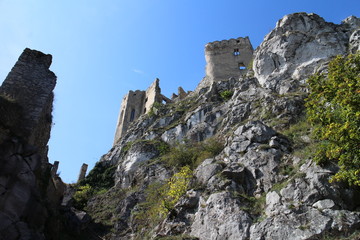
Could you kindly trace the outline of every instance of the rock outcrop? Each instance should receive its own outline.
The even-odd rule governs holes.
[[[52,57],[34,50],[25,49],[17,62],[5,80],[0,88],[0,220],[0,240],[27,239],[49,239],[58,233],[58,220],[55,216],[57,215],[64,189],[64,185],[56,173],[51,174],[51,166],[48,162],[47,153],[47,145],[50,135],[52,120],[51,114],[52,110],[53,92],[56,82],[56,75],[49,70]]]
[[[52,56],[26,49],[0,89],[0,240],[25,239],[96,239],[160,239],[165,238],[209,240],[236,239],[264,240],[269,239],[325,239],[329,236],[360,236],[356,231],[360,226],[360,189],[339,183],[330,183],[329,179],[339,170],[335,162],[324,166],[316,165],[311,158],[314,145],[310,135],[311,127],[305,120],[305,100],[307,93],[306,79],[317,70],[326,73],[328,61],[338,54],[354,53],[360,49],[359,38],[360,19],[352,16],[346,19],[340,24],[329,23],[315,14],[296,13],[285,16],[265,38],[263,43],[255,50],[253,69],[239,69],[240,47],[233,49],[241,43],[242,38],[224,42],[231,51],[231,73],[224,68],[209,71],[214,77],[202,80],[195,92],[187,94],[181,88],[177,99],[167,104],[157,104],[140,109],[147,114],[141,114],[130,121],[109,152],[103,156],[86,178],[80,180],[77,186],[64,185],[47,159],[47,142],[50,134],[52,101],[56,77],[49,69]],[[174,174],[185,165],[192,167],[190,176]],[[252,48],[246,37],[248,53],[252,53]],[[250,55],[246,54],[244,59],[250,64]],[[71,196],[78,190],[77,198]],[[217,42],[213,47],[220,47]]]
[[[350,43],[351,52],[358,48],[358,42],[355,31],[360,27],[358,18],[354,17],[350,17],[345,20],[339,25],[327,22],[322,18],[315,14],[297,13],[288,15],[277,22],[275,29],[270,32],[265,38],[261,45],[256,50],[254,56],[254,68],[255,76],[263,87],[269,88],[278,92],[281,94],[298,89],[307,77],[320,69],[322,64],[324,64],[334,56],[346,54]]]
[[[338,169],[337,165],[318,166],[311,160],[312,142],[310,135],[310,126],[306,124],[304,102],[308,92],[305,81],[310,75],[319,70],[326,72],[327,65],[333,56],[356,52],[359,48],[359,18],[349,17],[339,25],[327,22],[316,14],[297,13],[285,16],[265,38],[263,43],[255,50],[253,69],[238,77],[233,77],[211,81],[205,78],[195,91],[182,99],[170,104],[153,106],[152,113],[143,115],[131,124],[125,134],[101,160],[104,165],[115,166],[115,185],[105,194],[89,199],[89,209],[94,218],[102,211],[102,216],[115,222],[109,225],[113,232],[101,234],[107,239],[160,239],[164,237],[175,236],[181,239],[263,239],[322,239],[329,235],[340,236],[352,234],[360,225],[359,201],[360,193],[358,189],[339,184],[329,183],[329,179]],[[221,140],[224,145],[223,150],[195,165],[190,188],[161,219],[151,215],[145,220],[137,215],[141,209],[149,209],[154,200],[148,198],[150,190],[162,194],[164,184],[174,174],[174,167],[165,162],[169,149],[177,149],[182,146],[196,145],[214,138]],[[108,210],[95,207],[109,200],[115,191],[121,191],[116,210],[109,215]],[[177,153],[192,158],[188,153]]]

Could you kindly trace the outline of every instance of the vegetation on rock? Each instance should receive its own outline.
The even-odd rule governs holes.
[[[360,53],[344,57],[338,56],[330,62],[327,75],[323,74],[316,74],[308,79],[310,94],[306,102],[308,118],[311,123],[314,127],[313,132],[314,138],[320,141],[319,146],[314,158],[316,162],[321,164],[330,161],[337,162],[340,168],[336,175],[332,177],[331,181],[342,181],[346,182],[350,185],[355,185],[360,186],[360,93]]]
[[[223,100],[226,101],[230,100],[233,94],[233,91],[227,90],[223,90],[225,91],[220,92],[220,95]]]
[[[207,158],[213,157],[219,154],[224,148],[224,144],[218,140],[214,138],[210,138],[202,142],[198,142],[186,141],[184,143],[180,143],[170,149],[168,153],[162,157],[162,159],[168,167],[174,167],[178,169],[185,166],[189,166],[192,169],[196,168],[201,162]]]

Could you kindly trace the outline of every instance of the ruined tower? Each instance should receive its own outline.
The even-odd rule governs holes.
[[[253,48],[248,37],[243,38],[239,37],[240,38],[227,40],[211,42],[206,44],[205,48],[206,68],[206,76],[213,80],[223,80],[227,79],[231,77],[238,77],[246,71],[248,67],[252,60],[253,54]]]
[[[0,88],[0,96],[7,99],[13,104],[18,106],[21,112],[18,116],[13,116],[13,121],[9,122],[8,127],[17,135],[21,137],[29,143],[39,148],[39,152],[43,160],[47,159],[47,144],[50,137],[50,131],[52,123],[52,116],[53,90],[56,84],[56,76],[49,68],[52,62],[52,56],[38,51],[26,48],[21,55],[15,65],[2,84]],[[9,111],[5,114],[11,117],[14,113]]]
[[[141,116],[141,115],[150,111],[152,105],[156,102],[161,102],[164,100],[164,96],[161,95],[161,90],[159,86],[159,79],[155,79],[155,80],[146,91],[137,90],[135,91],[129,91],[129,93],[124,96],[122,102],[118,119],[114,141],[115,145],[119,139],[125,134],[130,124]]]

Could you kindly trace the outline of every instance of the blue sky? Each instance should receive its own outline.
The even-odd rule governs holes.
[[[92,168],[97,160],[112,147],[117,117],[122,98],[129,90],[146,89],[155,78],[159,78],[162,91],[168,97],[181,86],[186,90],[193,90],[203,77],[205,68],[204,45],[212,41],[249,36],[255,49],[283,15],[295,12],[315,12],[328,21],[339,23],[348,16],[353,15],[360,17],[360,5],[358,0],[348,0],[338,1],[330,0],[274,1],[206,0],[78,0],[32,0],[0,0],[0,75],[1,83],[25,47],[54,55],[51,69],[58,77],[55,92],[54,113],[54,125],[49,143],[50,149],[49,154],[50,162],[60,161],[59,172],[64,181],[70,183],[76,181],[81,164],[86,163]]]

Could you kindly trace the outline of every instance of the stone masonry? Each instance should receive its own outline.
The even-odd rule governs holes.
[[[152,105],[156,102],[161,102],[165,98],[161,94],[161,90],[159,86],[159,79],[155,79],[155,80],[146,91],[137,90],[135,91],[129,91],[129,93],[124,96],[122,102],[118,119],[114,141],[114,146],[120,138],[125,134],[130,124],[141,116],[141,115],[150,111]]]
[[[205,56],[207,64],[206,67],[206,76],[214,80],[223,80],[227,79],[231,77],[238,77],[246,71],[253,57],[253,48],[248,37],[243,38],[239,37],[240,38],[227,40],[211,42],[205,45]]]
[[[211,42],[205,45],[206,73],[206,75],[196,88],[194,92],[198,92],[202,89],[211,86],[213,82],[216,82],[230,79],[231,78],[239,79],[239,77],[246,74],[251,63],[253,58],[253,53],[254,51],[251,43],[248,37],[243,38],[239,37],[240,38],[218,41]]]
[[[19,135],[30,144],[34,145],[39,148],[39,153],[43,158],[44,160],[47,155],[47,143],[49,139],[52,120],[52,114],[53,90],[56,84],[56,76],[49,68],[52,62],[52,56],[38,51],[26,48],[21,55],[17,62],[8,75],[0,88],[0,96],[5,97],[19,106],[22,111],[20,117],[20,125],[12,128],[17,130],[16,135]]]
[[[57,235],[56,229],[48,228],[48,226],[58,226],[58,220],[55,216],[60,205],[65,185],[56,173],[59,162],[55,162],[53,166],[48,163],[47,152],[47,144],[49,139],[52,122],[52,114],[53,92],[56,82],[56,75],[49,70],[52,60],[52,56],[35,50],[25,49],[0,88],[0,240],[31,239],[45,240],[50,235]]]

